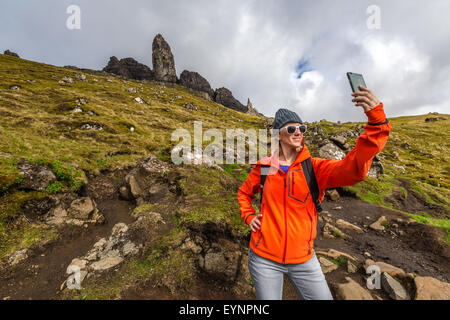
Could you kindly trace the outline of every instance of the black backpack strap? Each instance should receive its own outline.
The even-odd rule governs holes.
[[[319,198],[319,190],[317,180],[314,171],[311,158],[308,158],[301,163],[303,169],[304,175],[306,180],[313,199],[317,212],[321,212],[322,210],[321,203],[320,205]]]
[[[260,168],[260,206],[262,202],[263,193],[263,189],[267,176],[268,173],[271,166],[269,165],[264,165],[262,164]]]

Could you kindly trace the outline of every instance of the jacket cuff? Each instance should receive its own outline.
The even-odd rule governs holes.
[[[250,225],[251,221],[256,217],[256,214],[250,214],[246,217],[245,222],[247,225]]]
[[[383,104],[381,101],[380,104],[365,113],[367,115],[369,124],[372,125],[378,125],[383,124],[387,122],[386,116],[383,108]]]

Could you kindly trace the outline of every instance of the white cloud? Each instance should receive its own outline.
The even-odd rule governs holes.
[[[245,0],[237,2],[226,0],[166,1],[136,0],[132,2],[105,0],[90,1],[81,0],[77,2],[82,11],[82,31],[70,33],[65,27],[66,7],[72,3],[68,0],[53,2],[29,2],[22,0],[2,0],[0,11],[0,36],[2,40],[2,50],[11,49],[27,59],[58,65],[75,65],[87,68],[102,69],[112,54],[120,58],[131,56],[151,67],[151,43],[156,33],[161,33],[169,43],[174,53],[178,76],[184,69],[198,72],[208,80],[213,88],[228,87],[244,105],[249,97],[254,106],[265,115],[273,116],[278,108],[287,108],[298,111],[303,120],[312,121],[324,118],[335,121],[365,121],[365,116],[361,108],[355,108],[351,102],[351,91],[345,74],[349,71],[363,73],[367,84],[385,104],[388,116],[437,111],[450,113],[450,62],[449,29],[447,16],[450,11],[450,1],[425,2],[417,0],[402,2],[379,0],[377,4],[381,10],[381,30],[368,30],[366,25],[368,1],[333,1]],[[300,60],[308,62],[309,70],[298,80],[295,72]]]

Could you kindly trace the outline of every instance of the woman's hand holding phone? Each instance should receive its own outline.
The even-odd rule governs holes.
[[[357,91],[351,94],[354,98],[351,102],[356,102],[355,106],[359,106],[363,107],[364,111],[366,112],[370,110],[379,105],[380,101],[378,99],[373,93],[372,91],[368,89],[363,86],[359,85],[358,87],[360,91]]]

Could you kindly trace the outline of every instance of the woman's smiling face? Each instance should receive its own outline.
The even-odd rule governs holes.
[[[291,135],[288,134],[286,129],[282,129],[291,126],[298,126],[301,124],[297,122],[286,123],[280,130],[279,133],[279,138],[282,143],[287,147],[296,148],[301,146],[302,138],[303,140],[303,135],[298,128],[295,133]]]

